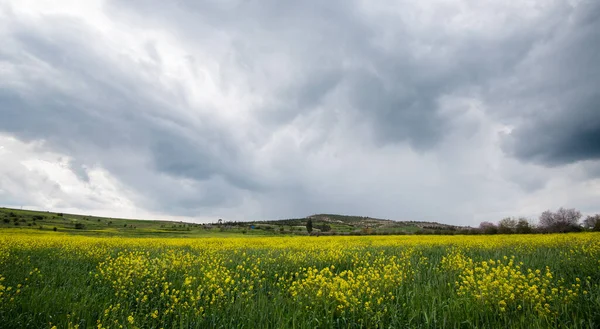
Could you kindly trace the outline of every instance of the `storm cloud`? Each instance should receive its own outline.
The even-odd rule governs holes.
[[[0,173],[0,202],[7,205],[101,213],[111,211],[155,217],[228,218],[239,220],[283,218],[327,212],[470,224],[507,215],[532,216],[550,207],[575,206],[586,212],[600,211],[592,200],[598,194],[600,146],[600,4],[596,1],[533,1],[526,4],[467,1],[385,1],[376,4],[364,1],[309,1],[298,3],[235,1],[91,1],[83,3],[63,0],[60,5],[43,5],[34,1],[0,2],[0,142],[3,169]]]

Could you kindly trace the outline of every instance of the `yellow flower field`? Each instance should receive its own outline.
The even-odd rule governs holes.
[[[57,233],[20,234],[0,232],[0,323],[2,328],[313,328],[446,328],[557,328],[591,328],[600,326],[600,233],[545,235],[445,236],[283,237],[179,238],[138,238],[74,236]]]

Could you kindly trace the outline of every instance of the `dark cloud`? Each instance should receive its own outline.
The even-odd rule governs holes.
[[[508,113],[515,118],[507,120],[515,123],[515,128],[506,141],[505,148],[509,154],[525,161],[531,161],[551,166],[561,165],[586,160],[600,160],[600,87],[600,23],[600,4],[596,1],[584,1],[574,10],[564,16],[554,29],[554,34],[539,42],[536,46],[513,72],[504,88],[509,89],[499,93],[506,101],[499,101],[502,107],[503,113]]]
[[[551,120],[541,118],[534,123],[520,125],[511,136],[513,145],[509,148],[513,155],[526,161],[532,161],[552,166],[566,164],[586,160],[600,160],[600,100],[594,99],[589,99],[592,109],[586,111],[585,108],[572,107],[558,118]]]

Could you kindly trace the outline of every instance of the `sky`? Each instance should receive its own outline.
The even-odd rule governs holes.
[[[243,221],[302,217],[322,212],[476,226],[482,221],[495,221],[508,216],[524,216],[534,219],[544,210],[562,207],[577,208],[585,214],[600,213],[600,0],[429,0],[423,1],[309,0],[305,1],[199,0],[98,0],[0,1],[0,205],[116,217],[209,221],[219,218]]]

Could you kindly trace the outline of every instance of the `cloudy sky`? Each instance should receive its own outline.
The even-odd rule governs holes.
[[[367,1],[143,0],[120,1],[108,0],[0,0],[0,205],[112,216],[206,220],[249,220],[301,217],[316,213],[335,213],[472,225],[510,215],[535,217],[545,209],[574,206],[586,214],[600,212],[600,0],[485,0]]]

